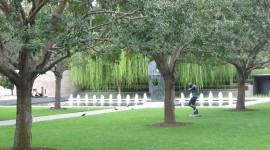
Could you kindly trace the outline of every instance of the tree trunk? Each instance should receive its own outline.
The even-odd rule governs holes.
[[[156,53],[158,54],[154,55],[154,59],[160,72],[164,79],[165,86],[164,93],[165,91],[164,109],[165,107],[164,114],[164,123],[171,124],[175,123],[175,107],[174,103],[175,95],[175,90],[176,76],[174,68],[176,66],[170,66],[168,62],[167,55],[163,53]]]
[[[55,87],[55,98],[54,109],[61,109],[61,81],[63,77],[63,73],[65,69],[64,65],[65,63],[65,61],[63,61],[59,62],[59,63],[55,65],[54,69],[52,70],[54,74],[56,79],[55,82],[56,86]]]
[[[239,71],[238,69],[237,74],[237,86],[238,90],[237,101],[236,108],[237,110],[244,109],[245,109],[245,79],[246,81],[245,73],[243,71]]]
[[[54,109],[61,109],[61,85],[62,75],[58,76],[60,75],[55,75],[56,79],[56,83],[55,81],[56,85],[55,90],[55,98]]]
[[[32,113],[31,98],[31,94],[33,83],[33,79],[28,79],[30,80],[22,80],[21,84],[19,85],[17,85],[17,99],[16,126],[14,140],[13,150],[30,150],[31,146],[32,138],[31,127],[32,129]]]
[[[165,88],[165,98],[164,102],[165,112],[165,121],[164,119],[165,123],[166,123],[170,124],[175,123],[175,107],[174,103],[175,95],[175,81],[168,75],[169,76],[164,76]]]
[[[122,84],[121,83],[123,82],[119,81],[117,85],[118,87],[118,94],[121,95],[122,89],[121,91]]]

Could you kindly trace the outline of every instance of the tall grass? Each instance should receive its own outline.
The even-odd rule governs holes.
[[[57,120],[43,122],[33,123],[33,146],[53,147],[59,150],[181,150],[257,150],[262,150],[270,149],[270,138],[269,134],[270,128],[270,103],[253,106],[248,108],[256,109],[256,111],[238,112],[230,112],[225,109],[215,108],[202,108],[199,110],[203,117],[193,118],[187,116],[192,112],[191,108],[176,108],[176,117],[178,122],[186,122],[193,123],[189,126],[165,128],[153,128],[148,125],[163,121],[163,109],[142,109],[91,116]],[[14,126],[0,127],[0,147],[11,147],[13,142]]]

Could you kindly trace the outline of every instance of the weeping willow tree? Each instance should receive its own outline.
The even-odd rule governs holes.
[[[83,53],[77,53],[74,57],[75,61],[71,64],[71,73],[73,81],[76,85],[82,86],[92,90],[109,90],[114,89],[117,85],[119,93],[121,90],[121,86],[126,85],[129,87],[137,87],[141,84],[146,84],[148,80],[148,64],[150,61],[150,59],[146,57],[140,55],[130,54],[124,51],[122,51],[120,55],[116,58],[119,61],[111,61],[107,60],[113,58],[104,57],[100,55],[100,57],[91,58]],[[216,66],[211,64],[184,63],[183,63],[179,63],[176,68],[178,73],[179,79],[177,84],[185,86],[190,82],[196,83],[200,89],[206,86],[221,85],[228,84],[232,85],[235,74],[235,70],[233,66],[228,64]]]
[[[72,78],[75,84],[82,86],[88,87],[89,89],[96,90],[107,90],[111,89],[117,85],[120,93],[121,89],[121,85],[126,85],[130,86],[133,85],[145,84],[148,79],[148,65],[149,59],[145,57],[138,55],[131,55],[124,51],[123,50],[119,57],[119,61],[115,62],[107,62],[105,58],[101,56],[94,59],[80,59],[85,61],[79,65],[80,66],[72,64],[71,71]],[[78,53],[76,57],[80,58],[84,57],[82,53]]]
[[[181,85],[186,85],[191,82],[196,83],[199,88],[202,88],[206,86],[214,86],[229,84],[229,85],[233,85],[233,81],[235,78],[236,73],[235,70],[234,66],[228,64],[215,66],[216,65],[206,64],[186,63],[179,63],[176,68],[177,72],[180,72],[179,77],[179,81],[177,82]]]

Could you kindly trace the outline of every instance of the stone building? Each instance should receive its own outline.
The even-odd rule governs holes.
[[[47,73],[39,76],[35,81],[33,87],[33,92],[42,93],[43,93],[44,96],[55,96],[55,77],[52,71],[48,71]],[[80,91],[80,87],[73,84],[72,81],[70,73],[70,71],[66,71],[63,73],[63,77],[61,83],[61,96],[68,96],[77,92]]]

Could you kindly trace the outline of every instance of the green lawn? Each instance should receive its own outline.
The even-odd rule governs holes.
[[[200,112],[203,116],[199,118],[191,118],[187,116],[192,112],[191,108],[176,108],[176,117],[178,122],[188,122],[193,125],[182,127],[160,128],[148,127],[149,124],[157,123],[163,121],[163,109],[142,109],[98,115],[42,122],[34,123],[32,131],[33,137],[33,146],[50,147],[60,150],[265,150],[270,149],[270,138],[269,134],[270,128],[270,103],[253,106],[248,108],[256,109],[258,111],[240,112],[230,112],[225,109],[213,108],[201,108]],[[14,126],[0,127],[0,147],[11,147],[13,142]]]
[[[111,108],[109,107],[62,107],[68,109],[54,110],[48,108],[50,107],[32,107],[32,112],[33,116],[37,117],[38,116],[44,116],[60,114],[71,113],[84,111],[91,110],[97,110]],[[0,107],[0,121],[14,119],[16,118],[16,107]]]

